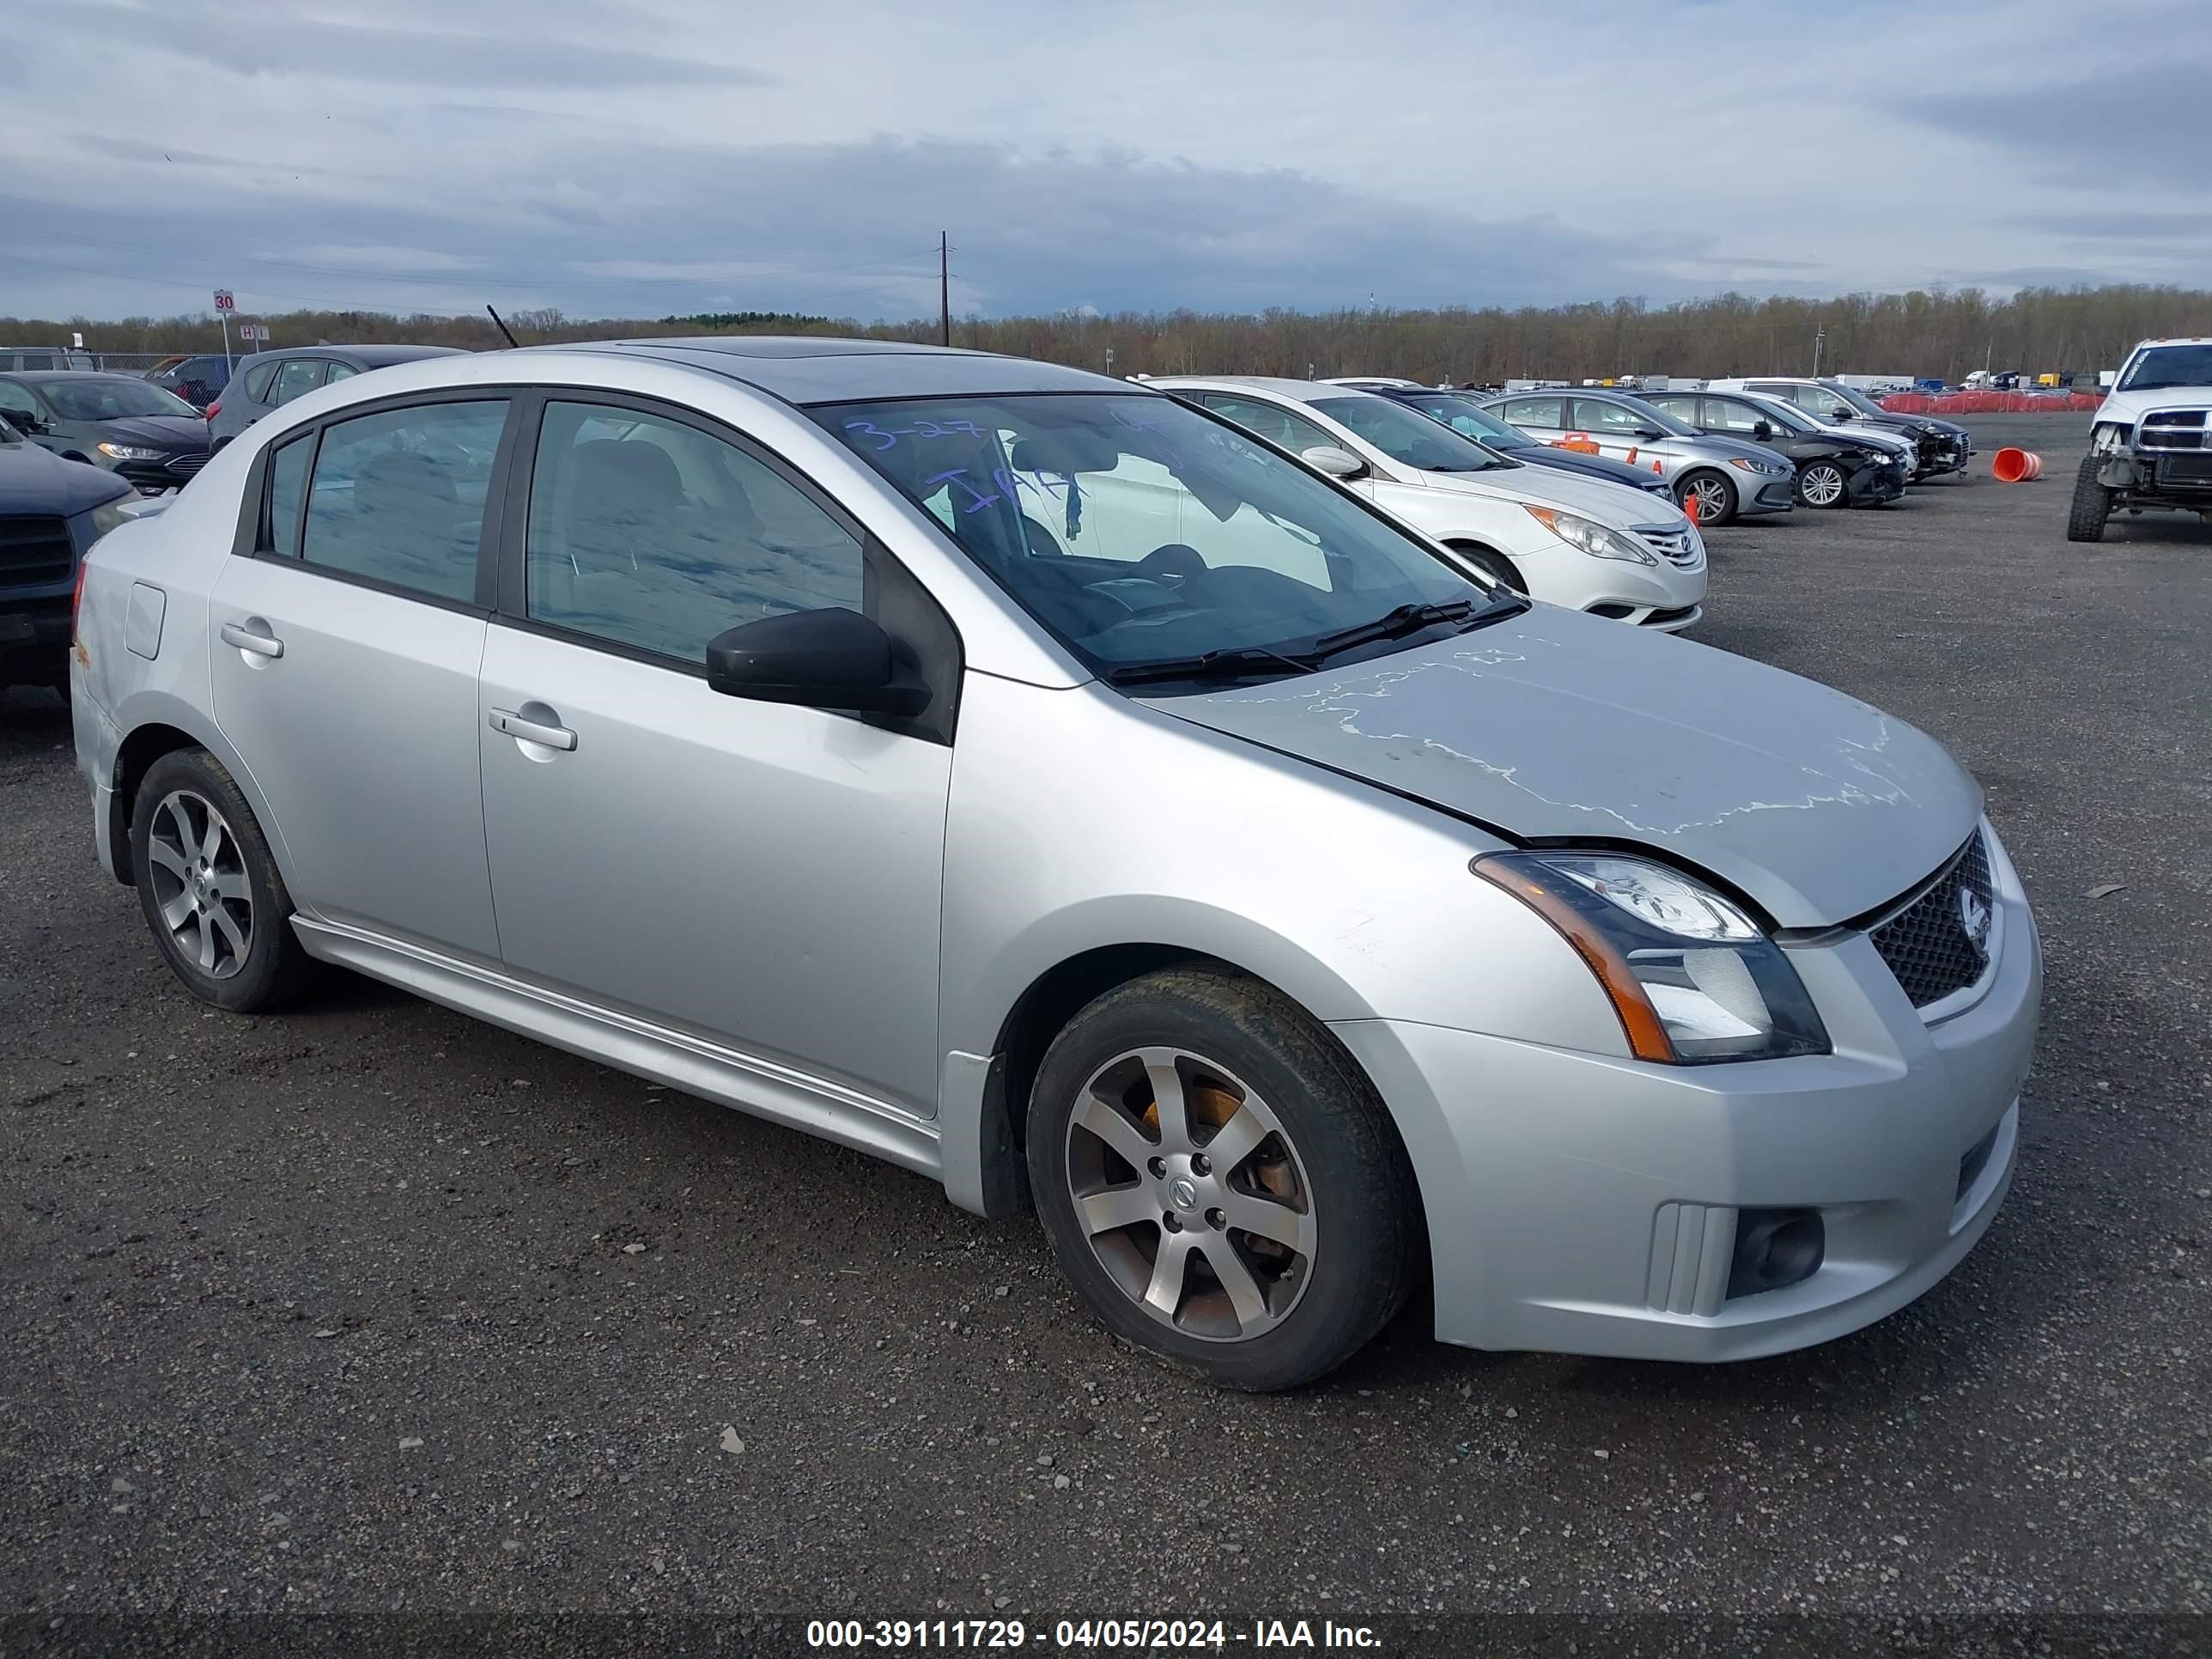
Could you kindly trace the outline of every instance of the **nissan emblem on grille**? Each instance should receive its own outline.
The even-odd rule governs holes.
[[[1989,964],[1988,949],[1995,919],[1994,895],[1982,836],[1978,833],[1914,900],[1873,930],[1869,938],[1915,1007],[1925,1007],[1978,982]]]

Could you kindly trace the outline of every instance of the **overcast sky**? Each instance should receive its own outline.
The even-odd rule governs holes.
[[[1414,307],[1981,284],[2212,279],[2212,0],[1550,0],[1506,6],[1468,0],[379,0],[374,8],[284,0],[0,0],[0,314],[118,316],[206,309],[213,286],[234,289],[241,313],[314,306],[447,311],[556,306],[577,317],[786,308],[867,319],[934,313],[937,232],[951,232],[955,311],[997,315],[1074,308]]]

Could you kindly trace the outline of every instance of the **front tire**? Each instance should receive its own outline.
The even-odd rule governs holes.
[[[1453,543],[1453,549],[1511,591],[1525,595],[1528,592],[1526,580],[1509,558],[1492,549],[1471,544]]]
[[[1042,1223],[1060,1264],[1097,1317],[1120,1337],[1234,1389],[1258,1391],[1292,1389],[1325,1376],[1360,1349],[1406,1302],[1420,1266],[1421,1211],[1409,1163],[1382,1104],[1350,1057],[1300,1009],[1273,988],[1222,969],[1194,966],[1154,973],[1106,993],[1082,1010],[1051,1043],[1038,1072],[1027,1120],[1027,1160]]]
[[[1800,504],[1809,508],[1833,508],[1846,505],[1848,489],[1847,481],[1841,467],[1831,460],[1814,460],[1799,471],[1796,493]]]
[[[2102,484],[2098,477],[2102,459],[2094,453],[2085,456],[2080,465],[2069,508],[2066,538],[2072,543],[2100,543],[2112,510],[2113,491]]]
[[[283,880],[250,806],[222,763],[204,750],[185,749],[162,757],[148,769],[135,797],[131,834],[131,869],[141,904],[158,949],[176,976],[199,998],[227,1012],[252,1012],[276,1006],[295,994],[308,973],[308,959],[291,926],[292,907]]]
[[[1692,497],[1697,498],[1698,521],[1701,528],[1728,523],[1736,516],[1738,496],[1733,483],[1717,470],[1700,469],[1685,475],[1675,486],[1676,500],[1686,511]]]

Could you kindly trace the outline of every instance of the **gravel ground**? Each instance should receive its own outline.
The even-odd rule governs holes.
[[[118,1647],[150,1628],[96,1616],[275,1611],[376,1617],[325,1627],[392,1650],[444,1615],[1058,1619],[1130,1615],[1412,1620],[1445,1631],[1472,1613],[1784,1614],[2212,1614],[2207,1292],[2212,1163],[2203,1103],[2212,1082],[2212,532],[2169,518],[2118,527],[2094,549],[2063,540],[2080,417],[1981,420],[1972,475],[1917,489],[1893,508],[1716,531],[1709,641],[1834,683],[1935,732],[1979,775],[2044,925],[2049,989],[2016,1187],[1986,1241],[1944,1285],[1871,1330],[1808,1353],[1717,1369],[1469,1352],[1437,1346],[1411,1316],[1330,1383],[1288,1398],[1226,1398],[1111,1343],[1074,1305],[1033,1228],[976,1221],[920,1179],[348,979],[296,1015],[250,1021],[204,1012],[160,968],[131,895],[98,873],[63,706],[43,693],[0,699],[0,1649]],[[2044,482],[1995,485],[1986,453],[2008,441],[2042,451]]]

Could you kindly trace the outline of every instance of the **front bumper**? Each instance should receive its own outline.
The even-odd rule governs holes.
[[[11,595],[0,596],[0,688],[14,683],[60,683],[66,676],[70,628],[69,598],[66,594],[21,600]]]
[[[1991,842],[2002,938],[1971,1004],[1930,1026],[1911,1005],[1866,936],[1790,951],[1836,1043],[1830,1056],[1682,1068],[1550,1048],[1481,1034],[1376,1018],[1332,1026],[1368,1070],[1406,1133],[1429,1213],[1437,1337],[1469,1346],[1710,1362],[1771,1354],[1839,1337],[1905,1305],[1949,1273],[1987,1229],[2008,1188],[2019,1142],[2019,1092],[2033,1054],[2041,981],[2040,945],[2016,876]],[[1826,1229],[1826,1258],[1810,1276],[1784,1289],[1729,1295],[1739,1212],[1751,1207],[1818,1211]]]
[[[148,495],[180,489],[203,468],[210,457],[210,450],[200,449],[174,453],[155,460],[137,460],[107,463],[110,469]]]
[[[1778,478],[1761,475],[1738,474],[1739,515],[1793,511],[1796,504],[1794,475]]]
[[[1955,436],[1938,434],[1921,441],[1918,446],[1918,467],[1916,477],[1932,477],[1965,470],[1973,452],[1972,437],[1962,434]]]
[[[1901,460],[1885,463],[1869,463],[1846,476],[1845,500],[1852,507],[1881,505],[1901,497],[1905,485],[1905,467]]]

